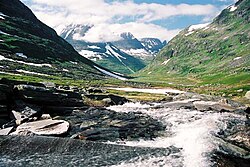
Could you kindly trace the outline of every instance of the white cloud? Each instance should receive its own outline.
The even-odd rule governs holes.
[[[91,28],[82,39],[85,40],[93,42],[103,42],[115,41],[119,39],[120,39],[119,33],[120,34],[124,32],[130,32],[138,38],[151,37],[157,37],[161,40],[169,40],[176,35],[180,31],[179,29],[173,30],[168,30],[160,26],[148,23],[128,22],[130,23],[118,24],[98,24]]]
[[[68,25],[72,23],[77,24],[82,24],[95,25],[86,35],[84,39],[92,42],[99,41],[107,41],[119,38],[118,32],[132,32],[137,38],[148,37],[155,37],[169,40],[180,30],[168,30],[165,28],[152,24],[152,21],[166,19],[170,17],[182,15],[197,16],[204,16],[204,18],[212,18],[218,10],[214,5],[193,5],[183,4],[175,5],[165,4],[167,5],[152,3],[145,3],[137,4],[131,0],[121,1],[113,1],[112,3],[108,3],[104,0],[39,0],[32,0],[30,7],[39,19],[55,29],[59,32],[63,26]],[[129,21],[118,24],[117,21],[126,20],[129,16]]]

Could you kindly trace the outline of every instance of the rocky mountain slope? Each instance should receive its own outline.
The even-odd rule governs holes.
[[[158,39],[150,38],[142,39],[141,41],[136,38],[129,32],[123,33],[120,36],[121,39],[117,41],[105,42],[89,42],[84,38],[86,34],[93,26],[85,25],[73,25],[73,24],[66,27],[59,35],[73,45],[76,50],[83,56],[88,58],[94,61],[98,64],[113,70],[117,72],[122,73],[128,74],[133,73],[145,67],[145,64],[153,59],[155,55],[165,44]]]
[[[72,46],[56,34],[54,30],[38,20],[29,8],[28,8],[18,0],[1,0],[0,3],[0,63],[1,75],[15,75],[19,77],[22,76],[35,76],[41,78],[46,78],[51,79],[56,77],[60,77],[75,79],[95,79],[104,77],[103,70],[107,73],[108,71],[77,53]]]
[[[215,86],[216,89],[225,87],[225,91],[229,88],[233,88],[236,94],[239,92],[246,92],[250,87],[250,34],[250,0],[241,0],[222,11],[219,16],[217,16],[211,24],[194,25],[185,29],[169,42],[167,46],[161,50],[152,64],[151,64],[139,74],[149,80],[164,80],[167,75],[171,77],[181,77],[190,78],[194,84],[201,84],[208,87]],[[181,84],[186,84],[183,79]]]

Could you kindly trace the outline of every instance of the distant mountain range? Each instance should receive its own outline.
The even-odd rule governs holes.
[[[73,25],[73,24],[66,27],[60,34],[60,36],[69,42],[81,55],[90,59],[94,61],[98,64],[113,70],[117,72],[122,73],[128,74],[133,73],[145,67],[146,64],[153,59],[158,52],[166,45],[166,42],[162,42],[158,39],[154,38],[144,38],[140,40],[136,38],[129,32],[127,32],[120,34],[120,40],[116,41],[106,42],[89,42],[84,39],[85,34],[94,26],[82,25]]]

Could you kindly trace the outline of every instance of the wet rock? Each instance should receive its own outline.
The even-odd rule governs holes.
[[[3,129],[11,127],[16,127],[16,121],[14,120],[10,120],[8,121],[4,124],[2,126]]]
[[[118,139],[119,137],[119,135],[118,128],[114,128],[110,127],[108,128],[94,128],[88,129],[84,131],[81,132],[78,137],[80,138],[78,139],[82,139],[94,141],[113,141],[114,139]]]
[[[212,158],[214,162],[216,165],[216,167],[249,167],[250,161],[250,159],[249,158],[245,158],[239,157],[233,155],[227,154],[220,152],[216,152]]]
[[[0,105],[0,118],[7,117],[9,116],[8,108],[7,105]]]
[[[48,166],[48,165],[57,167],[66,166],[75,166],[94,167],[107,166],[118,165],[125,162],[134,161],[138,160],[141,158],[145,159],[170,156],[172,148],[158,148],[136,147],[131,147],[120,145],[116,145],[108,144],[97,142],[91,142],[66,138],[47,137],[41,136],[0,136],[0,164],[3,166],[13,166],[17,167],[28,166]]]
[[[84,139],[89,140],[100,141],[104,141],[108,140],[113,141],[121,139],[130,139],[132,140],[142,138],[147,139],[151,139],[159,136],[159,132],[165,130],[165,126],[160,122],[154,119],[147,115],[144,115],[140,113],[128,112],[130,113],[118,113],[114,111],[101,108],[97,109],[98,108],[91,108],[85,111],[79,110],[80,111],[75,111],[69,116],[63,116],[55,118],[57,119],[62,119],[68,121],[71,125],[71,129],[69,132],[69,136],[73,135],[78,134],[77,136],[84,136]]]
[[[7,101],[7,97],[6,93],[0,92],[0,102],[6,102]]]
[[[209,95],[200,94],[188,92],[180,94],[179,95],[174,97],[173,99],[176,101],[186,100],[191,99],[196,99],[202,101],[219,101],[220,99],[220,97],[213,96]]]
[[[194,109],[194,107],[193,102],[198,100],[200,99],[187,99],[189,100],[174,101],[173,102],[165,103],[155,107],[156,108],[162,108],[166,107],[174,109],[178,109],[182,108],[189,109]]]
[[[237,109],[227,104],[223,103],[216,102],[210,101],[197,101],[193,103],[195,107],[195,109],[199,110],[200,111],[213,111],[224,112],[231,111],[231,112],[236,110]]]
[[[88,95],[85,95],[87,98],[95,100],[100,100],[104,101],[108,103],[108,105],[121,105],[127,103],[125,102],[129,102],[129,100],[124,97],[119,96],[110,94],[108,95],[101,95],[92,94]]]
[[[77,107],[72,107],[56,106],[44,106],[42,109],[43,113],[48,114],[49,114],[53,117],[54,116],[58,116],[69,115],[74,111],[72,110],[80,109]]]
[[[28,85],[18,85],[14,87],[17,95],[18,94],[20,99],[21,99],[25,102],[38,105],[53,106],[60,106],[75,107],[79,107],[84,105],[82,99],[81,95],[77,93],[68,91],[57,90],[44,88],[45,87],[40,87]]]
[[[14,109],[15,111],[20,113],[24,115],[28,118],[35,117],[40,118],[43,113],[42,112],[41,107],[34,105],[25,103],[22,101],[19,100],[15,101],[15,104]]]
[[[12,93],[12,88],[8,85],[4,84],[0,84],[0,91],[1,93],[10,94]]]
[[[98,88],[91,87],[87,89],[87,91],[89,94],[94,93],[104,93],[104,91],[103,90]]]
[[[10,109],[12,104],[12,97],[13,99],[12,88],[9,86],[4,84],[0,84],[0,117],[1,119],[5,119],[10,116],[9,115],[11,111]]]
[[[25,134],[28,132],[30,132],[37,135],[61,135],[67,133],[69,128],[69,123],[65,121],[61,120],[55,120],[49,119],[47,120],[43,120],[31,122],[26,123],[22,124],[21,125],[17,127],[16,131],[11,134],[15,134],[17,135],[21,134]]]
[[[2,118],[0,118],[0,128],[4,126],[6,124],[11,121],[10,118],[6,117]]]

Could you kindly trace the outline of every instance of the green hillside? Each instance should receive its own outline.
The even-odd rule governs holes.
[[[197,91],[209,93],[219,91],[218,95],[231,96],[243,95],[246,91],[250,89],[250,0],[240,0],[233,6],[231,6],[222,11],[220,15],[209,25],[191,26],[180,32],[176,37],[172,39],[166,47],[161,50],[161,51],[152,63],[138,74],[138,80],[167,85],[171,85],[174,84],[181,87],[187,87]]]
[[[37,19],[30,9],[23,4],[18,0],[1,0],[0,3],[0,78],[4,77],[16,79],[36,81],[51,80],[70,80],[98,80],[106,78],[103,74],[95,68],[100,66],[85,58],[75,51],[73,47],[63,39],[57,35],[55,31]]]

